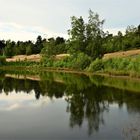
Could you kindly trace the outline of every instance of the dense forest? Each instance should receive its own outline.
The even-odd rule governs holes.
[[[140,48],[140,24],[136,27],[132,26],[127,26],[126,30],[124,35],[120,30],[117,35],[110,34],[109,32],[104,32],[103,27],[105,20],[101,20],[98,14],[93,12],[92,10],[89,10],[89,14],[87,23],[82,16],[78,17],[73,16],[72,18],[71,16],[71,29],[68,30],[69,39],[67,39],[67,40],[62,37],[50,38],[45,39],[40,36],[38,36],[35,42],[30,41],[16,41],[18,42],[7,40],[9,41],[1,40],[0,43],[0,54],[3,56],[7,57],[11,57],[17,55],[24,55],[39,54],[39,52],[42,56],[42,59],[41,64],[43,64],[43,66],[50,67],[63,67],[75,69],[86,69],[89,65],[91,70],[92,68],[93,70],[92,66],[97,67],[95,63],[90,66],[91,62],[92,64],[93,61],[97,63],[99,62],[95,61],[97,58],[101,59],[104,54],[107,53],[121,51],[129,50],[133,49]],[[59,54],[63,54],[64,53],[70,54],[70,57],[65,58],[64,60],[58,61],[54,60],[55,55]],[[100,65],[101,67],[96,69],[98,70],[103,69],[102,65]]]

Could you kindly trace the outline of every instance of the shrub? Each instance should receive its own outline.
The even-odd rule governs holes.
[[[130,62],[128,58],[112,58],[110,59],[104,60],[104,68],[107,70],[125,70],[126,69],[127,71],[127,66],[128,66]]]
[[[59,61],[55,61],[53,64],[54,67],[62,67],[60,68],[64,67],[67,67],[65,62],[62,60],[57,60]]]
[[[100,59],[97,59],[91,63],[88,69],[88,71],[94,72],[97,71],[112,72],[110,73],[115,72],[129,73],[133,72],[134,73],[139,73],[140,71],[140,58],[138,57],[136,58],[113,58],[104,60]]]
[[[52,67],[54,62],[54,58],[52,57],[47,56],[43,56],[41,60],[41,64],[46,67]]]
[[[87,68],[90,64],[91,62],[91,58],[87,55],[83,53],[77,53],[79,54],[75,54],[70,58],[71,60],[71,67],[75,69],[78,69],[83,70]]]
[[[88,69],[88,71],[93,72],[97,71],[101,71],[104,67],[104,65],[102,59],[97,59],[91,63]]]
[[[42,66],[51,67],[55,67],[68,68],[72,69],[83,70],[90,65],[91,61],[91,58],[85,54],[83,53],[77,53],[79,54],[74,54],[70,56],[60,60],[56,60],[55,58],[51,57],[43,57],[41,63],[44,65]]]
[[[6,63],[6,57],[4,56],[0,56],[0,65],[5,65]]]

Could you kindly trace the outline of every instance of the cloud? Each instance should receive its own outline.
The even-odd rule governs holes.
[[[106,32],[108,31],[110,34],[117,35],[118,33],[118,31],[120,31],[124,34],[125,34],[126,28],[107,28],[103,30]]]
[[[20,40],[24,41],[28,40],[32,40],[35,41],[38,35],[40,35],[44,38],[56,37],[58,36],[67,37],[67,35],[62,33],[56,33],[45,28],[46,27],[34,26],[29,26],[21,25],[16,23],[12,23],[0,22],[0,39],[3,40],[1,39],[10,40],[8,39],[16,41]]]
[[[19,109],[32,108],[36,108],[41,106],[45,106],[51,102],[51,100],[47,97],[43,97],[41,96],[39,100],[36,100],[35,97],[35,93],[33,91],[29,94],[23,93],[24,92],[15,93],[14,91],[10,93],[9,93],[8,97],[6,94],[5,96],[5,93],[0,94],[0,111],[10,111]]]
[[[38,35],[42,35],[43,37],[62,36],[67,38],[67,31],[70,27],[70,16],[82,16],[87,19],[88,15],[88,10],[91,9],[99,14],[101,18],[106,20],[104,28],[111,28],[110,31],[116,34],[118,28],[128,27],[126,26],[131,25],[138,26],[140,17],[139,10],[140,0],[127,1],[129,0],[107,0],[109,1],[101,0],[46,0],[0,0],[1,7],[0,10],[0,21],[4,23],[0,23],[0,39],[23,40],[35,40]]]
[[[9,40],[19,41],[17,40],[25,41],[30,40],[35,41],[38,35],[40,35],[44,38],[56,37],[59,36],[63,37],[67,39],[68,37],[68,35],[67,34],[54,32],[49,30],[44,27],[36,26],[29,26],[21,25],[16,23],[12,23],[0,22],[0,39],[8,40],[11,39]],[[120,31],[123,33],[125,33],[125,28],[105,28],[104,31],[109,31],[109,33],[111,33],[115,35]]]
[[[47,28],[38,26],[29,26],[21,25],[16,23],[0,22],[0,40],[4,39],[5,40],[10,40],[8,39],[16,41],[20,40],[21,41],[25,41],[30,40],[35,41],[38,35],[40,35],[44,38],[47,38],[60,36],[65,38],[68,39],[68,34],[60,33],[48,30]],[[121,31],[124,35],[126,28],[105,28],[104,31],[109,31],[109,33],[111,33],[115,35],[117,35],[118,31]]]
[[[35,40],[36,36],[40,33],[40,29],[38,30],[37,28],[36,34],[32,28],[41,27],[41,32],[43,30],[42,34],[47,34],[47,36],[57,35],[60,34],[61,36],[65,34],[70,27],[70,17],[74,15],[75,16],[83,16],[85,19],[88,15],[88,10],[91,9],[99,14],[101,18],[106,20],[105,24],[105,28],[119,28],[126,27],[129,25],[138,25],[139,23],[140,16],[139,11],[140,0],[129,0],[131,1],[125,0],[106,0],[108,1],[102,0],[0,0],[1,7],[0,10],[0,21],[2,22],[6,22],[9,24],[12,22],[16,23],[20,26],[27,27],[27,29],[20,31],[22,30],[15,30],[12,32],[8,32],[8,30],[12,30],[6,27],[5,27],[1,30],[6,29],[2,32],[0,32],[0,38],[10,38],[16,40],[20,39],[21,40],[25,40],[30,39]]]

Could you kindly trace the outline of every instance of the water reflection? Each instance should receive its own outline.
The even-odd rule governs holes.
[[[39,105],[45,100],[45,102],[49,102],[52,99],[63,99],[67,102],[66,109],[66,113],[70,114],[69,119],[69,126],[74,129],[76,126],[81,127],[84,125],[85,119],[88,127],[88,135],[92,134],[100,131],[100,127],[106,123],[104,117],[105,113],[110,112],[110,105],[114,104],[118,105],[120,109],[126,106],[127,110],[130,114],[133,113],[140,113],[140,93],[139,95],[140,90],[134,88],[134,84],[137,88],[140,82],[132,82],[133,86],[130,88],[133,90],[128,90],[129,88],[126,86],[131,84],[130,81],[119,80],[113,81],[115,79],[108,79],[104,77],[95,76],[91,77],[88,77],[84,75],[80,75],[60,73],[41,73],[39,78],[34,80],[28,80],[32,78],[25,76],[26,78],[17,79],[17,77],[12,79],[13,75],[9,75],[5,77],[0,75],[0,105],[1,105],[0,110],[9,110],[18,109],[22,107],[29,106],[31,107]],[[36,103],[35,99],[40,101],[37,102]],[[112,82],[115,82],[114,86]],[[111,86],[110,88],[109,83]],[[125,87],[124,85],[125,82]]]

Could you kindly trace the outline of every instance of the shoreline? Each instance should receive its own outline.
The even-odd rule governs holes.
[[[15,71],[30,72],[37,74],[39,74],[41,72],[53,72],[64,73],[77,74],[81,75],[82,73],[82,75],[91,76],[97,75],[98,76],[103,76],[113,78],[126,79],[130,79],[138,81],[140,81],[140,76],[137,76],[131,75],[128,73],[123,74],[119,72],[114,71],[116,72],[112,73],[114,72],[109,73],[111,72],[94,72],[96,73],[80,70],[76,70],[65,68],[60,68],[46,67],[42,67],[26,66],[2,66],[1,65],[0,70],[7,71],[11,71],[11,72]]]

